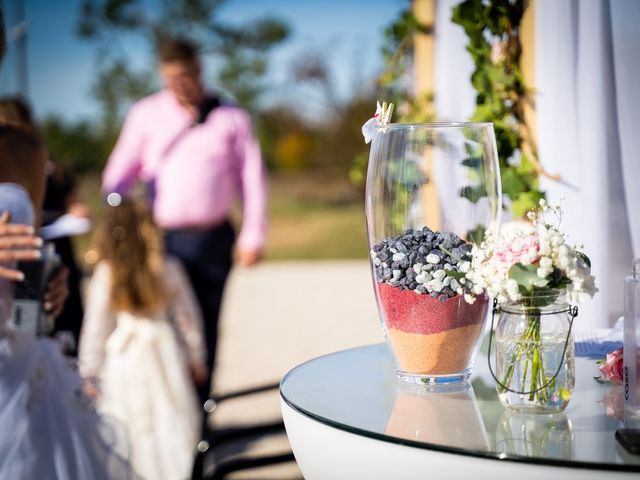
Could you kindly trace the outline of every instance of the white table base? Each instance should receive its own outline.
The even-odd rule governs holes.
[[[353,480],[357,479],[376,480],[438,480],[442,479],[453,480],[485,479],[534,480],[562,478],[562,480],[594,480],[626,478],[638,479],[637,473],[598,470],[533,464],[455,454],[403,445],[362,436],[329,426],[297,411],[281,399],[282,414],[291,446],[299,466],[306,480]]]

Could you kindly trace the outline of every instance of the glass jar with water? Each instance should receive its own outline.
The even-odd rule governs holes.
[[[494,336],[495,340],[495,377],[500,401],[509,410],[519,412],[554,413],[563,411],[567,406],[571,398],[575,382],[575,350],[571,328],[573,319],[577,314],[577,309],[571,307],[567,302],[563,291],[547,289],[522,298],[518,302],[510,303],[496,307],[494,314],[499,316]]]

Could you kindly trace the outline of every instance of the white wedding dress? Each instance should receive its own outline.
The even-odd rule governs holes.
[[[205,356],[201,317],[187,277],[180,263],[167,258],[164,275],[168,291],[168,307],[149,316],[140,316],[125,312],[112,312],[109,306],[111,289],[110,266],[102,261],[95,268],[87,297],[86,310],[80,342],[80,369],[83,376],[98,378],[101,393],[98,404],[99,411],[121,421],[129,430],[132,447],[132,462],[137,473],[147,480],[182,480],[190,477],[197,444],[201,431],[202,416],[188,366],[189,362],[203,365]]]
[[[13,293],[13,283],[0,278],[0,480],[50,479],[55,480],[99,480],[136,478],[121,452],[126,443],[123,437],[124,432],[98,415],[91,402],[83,393],[82,380],[52,340],[15,331],[7,325]],[[0,212],[10,211],[13,223],[32,224],[34,216],[29,197],[23,188],[14,184],[0,183]]]

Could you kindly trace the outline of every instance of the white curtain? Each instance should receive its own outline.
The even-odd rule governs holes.
[[[571,241],[583,244],[592,262],[592,269],[600,291],[593,300],[580,307],[579,327],[599,327],[611,325],[623,310],[623,278],[630,268],[634,246],[638,256],[640,205],[637,188],[632,184],[640,178],[638,151],[640,136],[632,130],[640,120],[637,76],[640,72],[640,33],[634,28],[639,20],[640,3],[633,0],[562,0],[536,0],[536,105],[538,124],[538,145],[541,162],[547,171],[561,175],[563,183],[543,179],[543,188],[552,202],[557,202],[563,197],[564,216],[563,225]]]
[[[473,62],[466,49],[467,38],[463,28],[451,21],[452,9],[461,0],[438,0],[436,4],[435,21],[434,82],[435,106],[438,121],[460,122],[468,120],[475,110],[475,91],[470,84],[470,78],[474,68]],[[460,168],[456,169],[448,162],[449,158],[436,151],[434,157],[433,172],[435,185],[459,186],[464,178]],[[457,188],[437,188],[440,205],[457,205],[453,210],[459,207],[461,212],[468,206],[468,202],[460,197]],[[443,224],[439,227],[459,232],[473,228],[475,224],[465,224],[465,214],[454,218],[443,216]]]
[[[461,0],[437,0],[435,16],[435,43],[434,62],[435,106],[439,121],[467,121],[475,111],[475,91],[471,85],[470,78],[475,66],[466,48],[467,38],[463,28],[451,21],[453,7],[458,4]]]

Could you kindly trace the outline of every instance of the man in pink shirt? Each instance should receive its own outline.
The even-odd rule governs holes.
[[[103,193],[126,194],[137,180],[150,186],[155,222],[164,229],[167,252],[179,258],[188,272],[203,314],[211,371],[215,358],[218,317],[224,285],[234,259],[240,266],[252,266],[260,260],[264,246],[266,223],[266,199],[265,172],[259,146],[253,134],[251,120],[247,112],[237,107],[220,104],[217,98],[206,93],[201,80],[201,68],[195,47],[187,41],[169,40],[159,47],[159,72],[166,88],[135,103],[128,113],[117,143],[109,159],[103,175]],[[234,232],[228,218],[236,197],[241,197],[243,205],[242,225],[234,247]],[[209,396],[210,380],[199,385],[199,394],[203,401]]]

